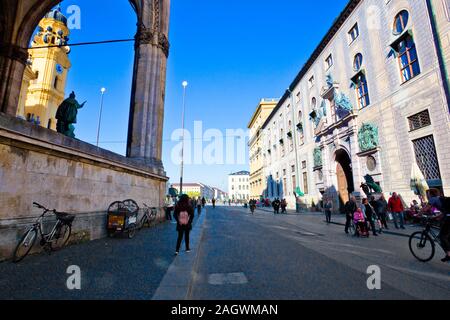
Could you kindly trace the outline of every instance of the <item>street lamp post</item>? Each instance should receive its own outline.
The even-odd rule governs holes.
[[[102,114],[104,98],[104,95],[106,91],[106,88],[101,88],[101,102],[100,111],[98,127],[97,136],[97,147],[99,147],[99,140],[101,124]]]
[[[184,134],[185,126],[185,109],[186,93],[186,89],[188,85],[188,81],[183,81],[182,85],[183,87],[183,95],[182,116],[182,142],[181,159],[181,163],[180,184],[180,190],[179,194],[182,195],[183,191],[183,185],[184,165],[184,148],[185,132]]]

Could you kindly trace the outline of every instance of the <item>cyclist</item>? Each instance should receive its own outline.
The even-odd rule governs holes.
[[[250,200],[250,209],[252,214],[254,214],[254,212],[256,208],[256,200]]]
[[[423,208],[422,212],[427,213],[436,214],[435,220],[441,221],[441,227],[440,236],[441,244],[443,248],[446,253],[446,257],[445,257],[440,261],[445,262],[450,262],[450,214],[448,206],[449,198],[441,197],[441,192],[437,189],[428,189],[429,200],[428,205]]]

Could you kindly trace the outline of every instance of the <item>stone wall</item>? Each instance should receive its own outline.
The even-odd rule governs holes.
[[[140,204],[144,203],[159,208],[163,207],[166,182],[165,173],[145,166],[132,160],[93,146],[83,142],[65,137],[52,131],[31,125],[24,121],[0,114],[0,261],[9,258],[25,228],[31,224],[41,212],[32,206],[32,202],[38,202],[47,207],[76,214],[73,229],[75,233],[74,240],[93,240],[105,236],[106,211],[110,203],[118,200],[133,199]],[[163,216],[160,208],[159,216]]]

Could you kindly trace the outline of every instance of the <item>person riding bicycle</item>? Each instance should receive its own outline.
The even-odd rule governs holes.
[[[440,236],[441,244],[443,248],[447,255],[440,261],[445,262],[450,262],[450,212],[449,203],[450,198],[442,197],[441,192],[437,189],[428,189],[429,200],[428,205],[423,208],[422,212],[431,214],[435,215],[434,219],[441,222],[441,227]]]

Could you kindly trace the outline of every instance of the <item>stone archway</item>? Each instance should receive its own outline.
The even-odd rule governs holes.
[[[127,148],[127,157],[132,158],[163,173],[162,156],[162,142],[166,71],[167,60],[169,52],[169,43],[168,39],[170,0],[129,0],[137,15],[138,21],[135,46],[135,58],[130,109],[130,117]],[[28,43],[40,19],[50,10],[63,0],[0,0],[0,20],[2,24],[2,31],[0,41],[0,112],[13,117],[16,115],[22,80],[28,56]]]
[[[347,152],[343,149],[339,149],[335,154],[336,170],[337,179],[337,183],[340,207],[342,208],[345,203],[349,200],[351,193],[355,192],[354,187],[353,178],[352,165],[350,157]]]

